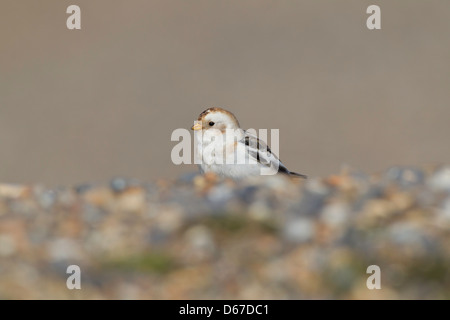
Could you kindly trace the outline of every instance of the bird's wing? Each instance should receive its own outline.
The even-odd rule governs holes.
[[[248,152],[249,156],[259,164],[266,166],[270,166],[272,162],[275,164],[279,162],[279,159],[274,155],[272,153],[270,149],[265,142],[261,140],[256,136],[252,134],[245,130],[244,137],[238,142],[245,145],[245,147]]]
[[[289,171],[282,163],[278,157],[274,154],[272,152],[266,143],[258,138],[258,137],[252,134],[247,131],[244,131],[244,137],[238,142],[245,145],[249,155],[257,163],[269,167],[273,166],[274,168],[278,168],[278,173],[297,176],[301,177],[306,178],[304,175]]]

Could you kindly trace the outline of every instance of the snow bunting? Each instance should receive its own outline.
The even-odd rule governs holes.
[[[307,178],[305,175],[289,171],[282,163],[277,156],[273,154],[269,147],[255,135],[245,130],[241,129],[238,121],[234,115],[230,112],[221,108],[208,108],[199,115],[198,119],[191,129],[196,131],[195,135],[195,153],[202,173],[212,172],[220,176],[236,179],[250,176],[263,175],[269,175],[279,173],[292,176]]]

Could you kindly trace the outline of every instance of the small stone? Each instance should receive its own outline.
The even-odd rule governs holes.
[[[450,196],[443,200],[443,201],[438,210],[436,218],[437,226],[448,230],[450,226]]]
[[[143,211],[145,204],[145,194],[144,190],[140,188],[133,187],[128,189],[120,194],[118,201],[118,206],[119,210],[129,212],[139,212]]]
[[[298,204],[294,210],[299,214],[304,215],[314,215],[319,213],[323,205],[325,200],[330,193],[330,190],[320,181],[316,179],[310,179],[305,185],[304,191],[299,204]]]
[[[311,219],[305,218],[296,218],[295,220],[287,223],[284,228],[284,235],[288,241],[290,241],[298,243],[302,243],[311,240],[315,233],[315,226]]]
[[[215,251],[215,245],[211,231],[207,227],[203,225],[197,225],[188,229],[185,233],[185,238],[189,245],[190,250],[189,255],[195,257],[193,258],[202,260],[211,256]]]
[[[83,206],[82,217],[84,221],[90,224],[92,224],[100,222],[106,214],[104,210],[96,206],[94,206],[86,202]]]
[[[183,221],[182,216],[182,209],[175,206],[169,206],[165,208],[160,208],[161,210],[155,218],[156,225],[163,231],[169,233],[175,232],[177,230],[181,227]]]
[[[9,209],[6,203],[4,202],[0,202],[0,218],[2,215],[6,215],[9,211]]]
[[[327,225],[333,228],[336,227],[341,227],[349,223],[350,213],[350,209],[348,205],[344,203],[332,203],[326,206],[325,206],[320,215],[320,219]]]
[[[218,181],[218,177],[215,173],[211,172],[208,172],[204,174],[204,176],[205,180],[209,183],[216,183]]]
[[[389,237],[393,243],[397,245],[402,247],[402,252],[405,254],[417,255],[421,255],[426,253],[430,254],[435,247],[436,243],[433,242],[422,229],[417,224],[410,222],[397,222],[389,227],[388,230]]]
[[[196,175],[193,180],[194,186],[198,189],[202,189],[206,187],[207,183],[205,177],[201,175]]]
[[[116,294],[119,300],[138,300],[139,298],[139,291],[138,286],[128,283],[120,283],[116,289]]]
[[[442,205],[442,207],[443,211],[450,221],[450,197],[447,197],[444,201]]]
[[[423,184],[425,176],[423,171],[413,167],[403,167],[395,166],[397,167],[392,167],[387,171],[386,175],[387,179],[395,182],[399,184],[404,187],[408,187],[420,184]]]
[[[436,172],[429,178],[428,182],[428,186],[434,190],[437,191],[443,191],[450,192],[450,167],[445,167],[443,168],[442,168]]]
[[[198,172],[191,172],[181,175],[178,179],[178,181],[184,183],[194,183],[194,179],[198,176],[199,176]]]
[[[95,187],[91,184],[85,183],[83,184],[81,184],[74,187],[75,192],[78,194],[82,194]]]
[[[225,184],[221,184],[211,188],[207,195],[207,198],[215,208],[222,207],[226,205],[229,200],[233,197],[233,192],[230,187]]]
[[[53,261],[68,260],[79,260],[82,256],[81,249],[79,245],[75,240],[63,238],[59,238],[52,241],[48,246],[48,252],[49,256]]]
[[[70,189],[62,189],[58,194],[58,204],[59,202],[62,206],[69,207],[73,206],[76,201],[76,194]]]
[[[0,197],[11,198],[18,198],[27,194],[28,190],[29,191],[27,187],[19,185],[9,184],[0,184]]]
[[[292,181],[287,176],[278,174],[276,175],[269,176],[265,176],[257,177],[263,180],[259,182],[259,183],[271,189],[273,189],[277,190],[286,188],[286,186]]]
[[[114,196],[110,189],[103,187],[97,187],[99,188],[94,188],[89,190],[85,192],[83,196],[86,200],[89,203],[93,205],[106,207],[110,205],[113,201],[114,200]]]
[[[404,192],[396,192],[396,193],[389,195],[389,199],[394,206],[396,211],[404,211],[413,206],[415,201],[415,199],[410,193]]]
[[[259,200],[252,203],[249,207],[249,213],[250,217],[257,221],[263,222],[269,220],[271,217],[271,210],[270,210],[265,202],[261,200]]]
[[[162,230],[156,227],[152,227],[145,235],[145,239],[149,244],[154,245],[160,245],[165,243],[168,238],[168,234]]]
[[[55,202],[57,197],[57,195],[55,191],[53,190],[46,190],[41,193],[37,197],[40,204],[43,208],[47,210],[51,208]]]
[[[9,235],[5,234],[0,234],[0,256],[4,257],[12,255],[16,252],[16,245],[13,238]]]
[[[118,178],[113,178],[110,182],[110,187],[114,192],[118,193],[122,192],[126,189],[128,188],[128,184],[127,180],[123,178],[117,177]]]

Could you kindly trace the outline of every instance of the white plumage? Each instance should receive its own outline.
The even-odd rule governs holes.
[[[195,131],[195,144],[196,156],[201,162],[199,166],[202,173],[213,172],[220,176],[236,179],[250,176],[263,175],[270,175],[278,173],[305,178],[307,176],[289,171],[282,163],[277,156],[273,154],[268,146],[256,136],[240,128],[239,123],[234,115],[230,112],[220,108],[209,108],[201,113],[196,124],[191,128]]]

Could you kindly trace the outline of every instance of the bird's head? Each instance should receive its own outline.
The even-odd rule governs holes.
[[[194,130],[202,130],[215,129],[220,130],[223,134],[228,129],[239,129],[239,125],[238,121],[234,115],[230,112],[221,108],[213,107],[214,108],[209,108],[202,112],[199,116],[196,123],[191,129]]]

